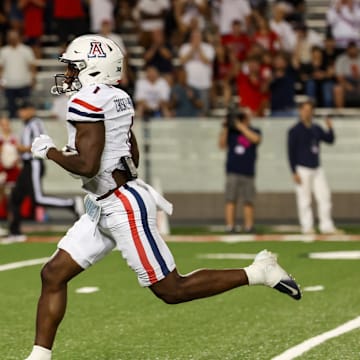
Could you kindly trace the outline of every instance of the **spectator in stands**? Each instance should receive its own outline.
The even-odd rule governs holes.
[[[17,30],[20,34],[21,33],[23,22],[23,15],[20,9],[19,10],[18,1],[20,0],[4,0],[1,2],[4,2],[9,23],[9,29]]]
[[[339,55],[340,55],[341,51],[340,49],[336,48],[336,44],[335,40],[331,34],[327,34],[327,35],[324,40],[323,45],[323,53],[325,66],[328,68],[331,66],[334,67],[335,61]]]
[[[188,85],[199,92],[202,103],[203,104],[202,115],[206,115],[209,113],[210,105],[210,91],[212,84],[213,63],[215,55],[215,52],[213,46],[202,41],[202,33],[198,30],[194,30],[191,34],[190,42],[182,45],[179,50],[180,63],[183,65],[186,71]]]
[[[282,3],[275,3],[272,8],[272,18],[270,21],[270,27],[277,35],[279,39],[281,48],[283,50],[290,53],[295,49],[296,43],[296,35],[294,31],[290,25],[285,19],[287,14],[288,7]]]
[[[186,72],[184,68],[181,67],[176,70],[175,84],[171,87],[170,104],[171,109],[175,117],[196,117],[199,115],[202,105],[199,94],[196,90],[192,89],[188,84],[187,86]]]
[[[270,85],[270,100],[271,116],[276,117],[282,117],[295,116],[296,112],[295,101],[295,85],[297,78],[297,74],[293,64],[290,63],[287,54],[279,52],[273,59],[272,79]]]
[[[11,189],[15,183],[20,171],[19,162],[19,158],[17,150],[18,138],[13,134],[9,119],[4,116],[0,118],[0,131],[1,129],[0,138],[0,217],[7,219],[7,194]],[[4,235],[8,232],[4,232],[2,228],[0,228],[0,236]]]
[[[358,48],[355,42],[350,42],[346,50],[346,52],[338,57],[335,63],[335,71],[337,82],[334,88],[334,98],[336,108],[341,108],[345,106],[360,106],[360,57]]]
[[[34,53],[36,58],[41,58],[42,55],[41,50],[41,37],[44,33],[44,11],[46,3],[46,0],[19,0],[18,5],[19,9],[23,11],[24,25],[23,23],[24,38],[26,44],[32,47]]]
[[[240,62],[244,61],[247,56],[249,50],[251,46],[251,40],[247,33],[242,30],[241,22],[237,19],[235,19],[232,24],[232,30],[229,34],[222,36],[221,40],[223,45],[229,49],[237,58]]]
[[[156,117],[170,117],[171,115],[169,108],[170,92],[170,87],[166,80],[161,76],[156,68],[152,66],[148,66],[145,71],[146,73],[145,77],[137,80],[135,86],[135,92],[134,96],[136,104],[136,115],[141,118]]]
[[[219,5],[219,27],[221,36],[230,34],[232,30],[232,25],[235,20],[239,20],[242,25],[242,30],[246,32],[249,27],[250,21],[251,9],[247,0],[222,0]]]
[[[82,0],[53,0],[54,19],[56,23],[56,32],[59,38],[60,47],[64,48],[68,42],[70,40],[74,37],[81,34],[87,33],[86,16]]]
[[[100,33],[103,22],[106,21],[111,24],[115,24],[114,13],[114,0],[87,0],[89,5],[90,27],[91,33]]]
[[[250,109],[255,116],[263,116],[266,108],[268,107],[269,93],[269,86],[270,78],[266,78],[261,71],[261,58],[251,55],[243,66],[237,77],[237,85],[239,100],[241,106]]]
[[[301,64],[308,64],[311,62],[312,52],[312,48],[315,46],[322,46],[323,42],[323,39],[321,35],[313,30],[309,29],[306,24],[302,23],[303,24],[297,24],[295,28],[296,38],[296,45],[294,51]]]
[[[333,91],[334,83],[333,78],[334,74],[332,66],[327,68],[323,58],[323,53],[321,48],[315,46],[312,49],[310,63],[301,63],[299,69],[301,81],[304,83],[305,90],[305,94],[314,100],[317,106],[322,107],[333,107]]]
[[[142,46],[146,47],[146,48],[150,46],[151,36],[151,32],[158,29],[164,29],[164,19],[168,10],[170,9],[170,0],[139,0],[135,8],[134,16],[137,21],[140,32],[140,37],[139,41]]]
[[[145,51],[144,55],[144,59],[147,66],[152,66],[157,68],[158,72],[170,81],[173,70],[173,66],[172,62],[173,56],[172,50],[170,45],[166,43],[166,41],[163,29],[157,29],[152,32],[151,37],[151,46]]]
[[[220,42],[215,49],[216,54],[214,64],[214,78],[212,92],[213,103],[215,103],[219,95],[222,99],[222,106],[227,107],[230,105],[233,92],[234,85],[234,81],[239,70],[240,64],[236,55],[232,48],[228,46],[222,46]]]
[[[353,0],[335,0],[328,10],[327,15],[327,20],[331,30],[331,33],[335,40],[337,48],[345,49],[350,40],[356,42],[359,47],[360,45],[360,34],[359,30],[360,22],[360,5],[357,1]]]
[[[15,30],[9,30],[7,38],[9,44],[0,49],[0,73],[1,85],[4,89],[7,100],[7,106],[10,118],[15,118],[17,114],[18,102],[30,96],[31,88],[35,83],[36,70],[34,53],[30,47],[22,43],[19,33]]]
[[[254,12],[253,17],[255,24],[255,31],[252,37],[252,40],[262,46],[266,50],[274,53],[280,49],[280,42],[278,36],[275,32],[271,30],[269,23],[267,19],[256,12]]]
[[[174,13],[177,24],[178,30],[182,35],[183,42],[191,32],[195,29],[200,29],[202,32],[205,28],[205,15],[207,11],[207,0],[179,0],[174,2]]]
[[[300,118],[298,123],[289,130],[288,135],[288,154],[290,166],[292,172],[295,185],[298,212],[302,233],[306,234],[310,234],[314,233],[314,220],[311,205],[313,192],[317,203],[320,232],[324,234],[333,234],[337,232],[331,216],[331,196],[324,172],[320,164],[320,143],[323,141],[330,144],[334,143],[335,138],[332,123],[328,117],[326,120],[326,131],[320,126],[313,123],[313,114],[314,106],[311,100],[300,104],[299,114]]]
[[[261,141],[261,134],[260,130],[251,126],[249,113],[245,112],[239,112],[233,113],[229,112],[219,137],[219,145],[221,149],[227,149],[226,166],[225,211],[225,219],[227,232],[233,233],[236,232],[236,209],[239,198],[243,201],[243,219],[244,223],[243,228],[244,232],[249,233],[254,233],[254,210],[255,188],[255,169],[257,154],[257,147]]]
[[[4,45],[6,39],[6,35],[9,25],[8,16],[7,18],[6,4],[5,2],[1,2],[0,5],[0,47]]]
[[[277,2],[285,3],[288,7],[288,11],[286,16],[286,20],[290,23],[294,24],[295,25],[304,22],[306,13],[306,1],[304,0],[277,0]]]

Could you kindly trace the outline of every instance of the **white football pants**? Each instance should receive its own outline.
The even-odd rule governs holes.
[[[302,166],[297,166],[296,170],[301,179],[301,184],[296,184],[296,194],[298,213],[301,228],[303,233],[312,232],[314,229],[314,219],[311,205],[312,201],[312,192],[316,200],[319,220],[319,229],[321,233],[330,233],[334,231],[335,227],[331,215],[331,209],[332,207],[330,190],[323,169],[320,167],[314,169]]]

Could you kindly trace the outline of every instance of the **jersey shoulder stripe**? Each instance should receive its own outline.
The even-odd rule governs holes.
[[[72,101],[72,102],[81,106],[87,109],[92,111],[97,112],[103,111],[103,109],[95,106],[85,101],[78,98],[74,98]]]
[[[73,107],[69,107],[68,112],[73,113],[77,115],[93,119],[105,119],[105,115],[102,113],[90,113],[81,111]]]

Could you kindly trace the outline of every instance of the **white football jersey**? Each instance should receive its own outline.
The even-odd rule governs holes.
[[[130,131],[133,123],[134,113],[134,109],[132,101],[129,95],[125,92],[112,86],[102,84],[98,84],[82,88],[69,99],[67,112],[68,146],[71,149],[76,150],[75,141],[76,133],[76,129],[70,122],[89,122],[104,121],[105,129],[105,143],[98,174],[92,178],[81,177],[84,190],[99,196],[116,187],[116,184],[112,177],[112,173],[114,169],[124,169],[120,161],[121,156],[130,156]]]

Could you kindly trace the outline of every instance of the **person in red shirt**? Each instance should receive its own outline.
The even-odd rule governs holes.
[[[18,4],[19,9],[22,10],[24,19],[24,31],[25,43],[32,47],[35,55],[37,58],[41,58],[41,47],[40,38],[44,32],[44,11],[46,4],[46,0],[20,0]]]
[[[249,57],[243,69],[237,76],[237,85],[239,100],[239,102],[242,107],[249,108],[255,116],[263,116],[264,112],[268,105],[269,93],[268,94],[269,82],[269,78],[263,77],[261,70],[261,60],[257,57]]]
[[[266,18],[254,12],[254,18],[256,30],[252,38],[253,41],[261,45],[264,49],[274,53],[280,49],[280,44],[278,36],[275,32],[272,31]]]
[[[70,39],[86,32],[86,23],[85,12],[81,0],[53,0],[54,18],[57,24],[57,33],[59,37],[60,45],[64,47]]]
[[[242,23],[238,20],[234,20],[232,24],[232,33],[227,35],[222,36],[222,44],[229,49],[234,52],[236,56],[239,61],[243,61],[246,57],[249,50],[251,46],[251,41],[248,35],[242,32]]]
[[[0,137],[0,218],[7,218],[7,201],[6,194],[7,190],[13,186],[20,172],[19,159],[17,148],[18,141],[16,137],[13,133],[11,128],[9,119],[6,117],[2,117],[0,120],[0,128],[1,132]]]
[[[214,83],[212,95],[215,102],[218,94],[222,94],[222,106],[228,107],[231,101],[232,93],[233,81],[238,71],[239,63],[234,53],[230,48],[223,46],[219,43],[215,49],[214,76]]]

